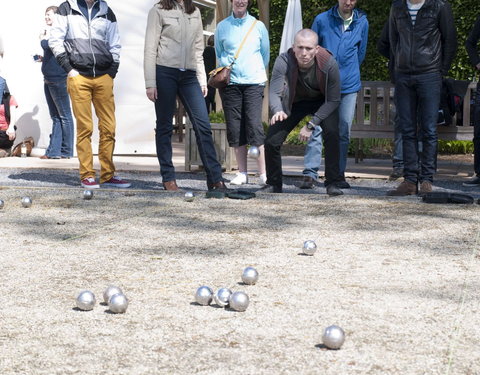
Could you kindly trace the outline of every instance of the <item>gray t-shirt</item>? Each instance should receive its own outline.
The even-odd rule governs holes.
[[[293,102],[306,101],[324,101],[324,97],[319,89],[318,81],[316,71],[316,66],[314,63],[311,67],[304,70],[299,68],[299,73],[295,93],[295,97]]]

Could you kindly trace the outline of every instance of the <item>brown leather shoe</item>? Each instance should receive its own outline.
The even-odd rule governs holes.
[[[220,181],[218,182],[213,184],[209,183],[207,185],[209,191],[213,190],[224,191],[228,190],[228,189],[225,184],[224,181]]]
[[[178,186],[177,185],[175,180],[173,180],[169,181],[163,182],[163,186],[165,190],[170,191],[178,191],[180,190]]]
[[[417,194],[417,184],[404,180],[395,190],[391,190],[387,192],[388,197],[389,196],[402,196],[413,195]]]
[[[432,187],[432,183],[429,181],[423,181],[420,186],[418,194],[422,196],[427,194],[428,193],[432,192],[433,188]]]
[[[308,176],[303,176],[303,180],[299,187],[301,189],[313,189],[314,187],[315,181],[312,177]]]

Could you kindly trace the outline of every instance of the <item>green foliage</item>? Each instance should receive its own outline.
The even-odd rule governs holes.
[[[223,110],[218,112],[211,112],[209,113],[209,117],[210,123],[225,123],[225,118]]]
[[[438,145],[438,152],[441,154],[473,154],[473,141],[445,141],[439,140]]]
[[[387,139],[366,138],[361,140],[359,145],[359,149],[365,157],[378,156],[385,156],[389,157],[392,155],[394,147],[393,140]],[[473,141],[452,141],[438,140],[438,154],[473,154]],[[355,144],[358,140],[351,139],[348,152],[350,156],[355,154]]]
[[[355,139],[351,139],[348,150],[348,155],[355,155],[356,142],[360,142],[358,144],[359,150],[365,157],[378,156],[382,155],[388,157],[393,154],[393,141],[389,139],[366,138],[361,140]]]
[[[297,145],[306,144],[306,142],[301,142],[298,138],[298,136],[302,127],[306,125],[311,118],[311,116],[307,116],[301,121],[299,123],[289,134],[285,142],[285,143],[290,144]]]
[[[366,58],[362,65],[361,74],[363,80],[389,80],[387,61],[377,53],[376,44],[384,24],[388,17],[391,1],[383,0],[358,0],[357,7],[365,11],[369,21],[369,37]],[[457,79],[472,79],[475,73],[469,61],[464,45],[466,39],[480,11],[480,0],[451,0],[458,36],[458,50],[449,75]],[[287,6],[289,0],[270,0],[270,25],[271,55],[271,64],[273,65],[275,59],[278,54]],[[310,27],[316,15],[327,10],[336,4],[337,0],[303,0],[302,5],[303,23],[304,27]]]

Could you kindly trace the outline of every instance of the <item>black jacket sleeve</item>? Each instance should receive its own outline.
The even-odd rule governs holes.
[[[465,44],[467,52],[469,56],[471,63],[475,66],[480,63],[480,58],[478,46],[478,43],[480,39],[480,15],[479,15],[472,30],[471,31],[467,39]]]
[[[387,21],[384,25],[380,36],[377,42],[377,50],[380,54],[388,59],[390,59],[390,51],[389,30],[389,24],[388,19]]]
[[[445,3],[441,10],[439,15],[440,19],[439,22],[439,26],[442,37],[442,74],[446,76],[448,72],[455,57],[457,48],[457,38],[456,31],[454,23],[453,13],[449,2],[445,2]]]

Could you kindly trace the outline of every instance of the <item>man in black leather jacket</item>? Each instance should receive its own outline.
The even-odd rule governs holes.
[[[453,16],[450,4],[444,0],[403,0],[393,2],[390,13],[389,24],[391,53],[394,59],[395,90],[397,110],[400,118],[403,146],[404,168],[404,181],[394,190],[388,191],[388,195],[401,196],[418,194],[423,195],[432,191],[433,176],[436,171],[437,134],[436,128],[442,83],[442,77],[448,73],[456,51],[457,43]],[[418,164],[417,135],[417,112],[423,140],[423,150]]]

